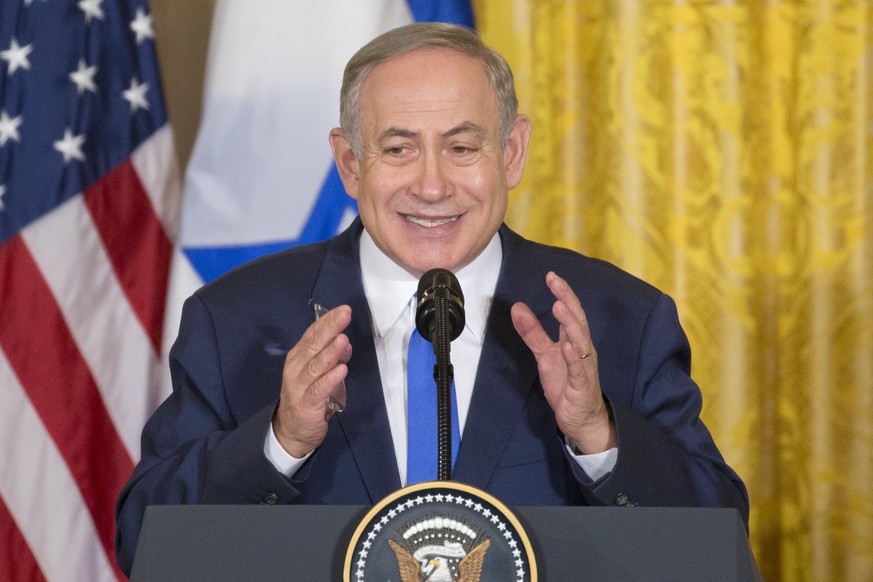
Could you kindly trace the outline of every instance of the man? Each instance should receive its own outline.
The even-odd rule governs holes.
[[[520,182],[530,133],[530,120],[517,113],[511,73],[502,58],[483,45],[474,32],[444,24],[417,24],[388,32],[361,49],[347,65],[341,99],[341,126],[330,133],[330,144],[347,193],[359,202],[360,219],[335,239],[262,258],[204,287],[186,302],[180,332],[170,358],[175,390],[144,428],[142,460],[119,499],[117,553],[122,568],[129,571],[145,505],[176,503],[329,503],[372,504],[407,483],[407,431],[404,353],[411,340],[418,278],[427,270],[440,266],[456,273],[466,296],[467,326],[452,348],[461,439],[452,478],[482,488],[509,505],[735,506],[748,519],[747,492],[737,475],[726,465],[699,417],[701,394],[689,376],[690,352],[670,298],[607,263],[524,240],[502,224],[509,190]],[[313,302],[332,308],[314,323]],[[328,405],[331,396],[348,403],[337,415]]]

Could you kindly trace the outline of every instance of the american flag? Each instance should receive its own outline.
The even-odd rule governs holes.
[[[0,580],[124,580],[114,560],[114,504],[139,455],[139,435],[145,420],[166,393],[161,369],[162,327],[180,196],[172,139],[160,90],[151,17],[145,0],[1,0],[0,5]]]

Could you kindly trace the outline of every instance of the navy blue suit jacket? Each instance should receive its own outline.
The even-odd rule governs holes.
[[[344,233],[326,242],[291,249],[250,263],[201,288],[185,303],[179,335],[170,355],[174,391],[147,423],[142,437],[142,457],[118,502],[116,551],[122,568],[129,571],[145,507],[151,504],[209,503],[228,504],[286,503],[315,504],[373,504],[400,487],[358,257],[359,219]],[[577,505],[734,506],[748,520],[748,502],[743,482],[726,464],[700,419],[701,393],[689,376],[690,351],[671,298],[608,263],[528,241],[503,226],[500,230],[504,258],[489,319],[471,403],[452,478],[485,490],[509,505]],[[512,326],[509,307],[519,300],[528,304],[554,339],[559,327],[551,312],[554,299],[543,280],[550,269],[566,279],[581,299],[598,355],[602,389],[611,404],[618,433],[618,461],[610,474],[593,483],[567,454],[552,411],[539,384],[535,359]],[[290,480],[276,471],[263,454],[263,443],[278,399],[285,356],[313,321],[311,299],[329,308],[349,304],[354,317],[346,332],[354,349],[346,382],[348,410],[332,418],[325,441]]]

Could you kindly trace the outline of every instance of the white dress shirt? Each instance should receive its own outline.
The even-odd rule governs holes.
[[[376,350],[395,453],[402,483],[406,484],[407,442],[406,359],[409,341],[415,326],[416,296],[419,279],[396,264],[379,251],[372,239],[365,231],[361,238],[361,260],[364,288],[370,309]],[[458,411],[459,433],[462,439],[484,338],[485,328],[502,262],[502,252],[499,236],[495,235],[486,248],[475,260],[455,273],[465,300],[465,326],[460,336],[450,344]]]
[[[417,278],[395,263],[380,251],[365,229],[360,240],[360,259],[364,289],[370,310],[375,347],[388,417],[401,483],[406,484],[407,438],[406,359],[409,339],[415,326]],[[485,328],[502,262],[502,250],[499,235],[495,234],[486,249],[469,264],[455,273],[464,295],[466,324],[462,334],[450,345],[458,410],[459,432],[462,439],[485,335]],[[278,470],[287,476],[293,475],[308,456],[298,459],[287,453],[277,440],[273,431],[268,429],[264,448],[265,454]],[[593,481],[611,471],[617,459],[617,448],[603,453],[591,455],[572,455]]]

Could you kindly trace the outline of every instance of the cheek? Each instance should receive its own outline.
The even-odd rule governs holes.
[[[464,188],[472,194],[481,199],[487,198],[501,191],[505,191],[506,182],[505,177],[492,158],[484,158],[478,163],[468,167],[459,167],[453,177],[459,186],[463,184]]]
[[[465,183],[465,190],[469,193],[471,197],[476,199],[485,212],[486,216],[492,217],[500,214],[501,220],[507,205],[507,192],[504,181],[502,176],[493,172],[489,173],[479,172],[474,175],[468,176]]]
[[[369,217],[375,217],[379,215],[380,208],[384,203],[381,189],[375,188],[371,185],[362,183],[357,200],[359,214],[365,219]]]
[[[408,189],[410,180],[407,172],[398,171],[396,168],[372,169],[362,176],[358,198],[359,205],[371,206],[375,209],[389,204],[392,198]]]

